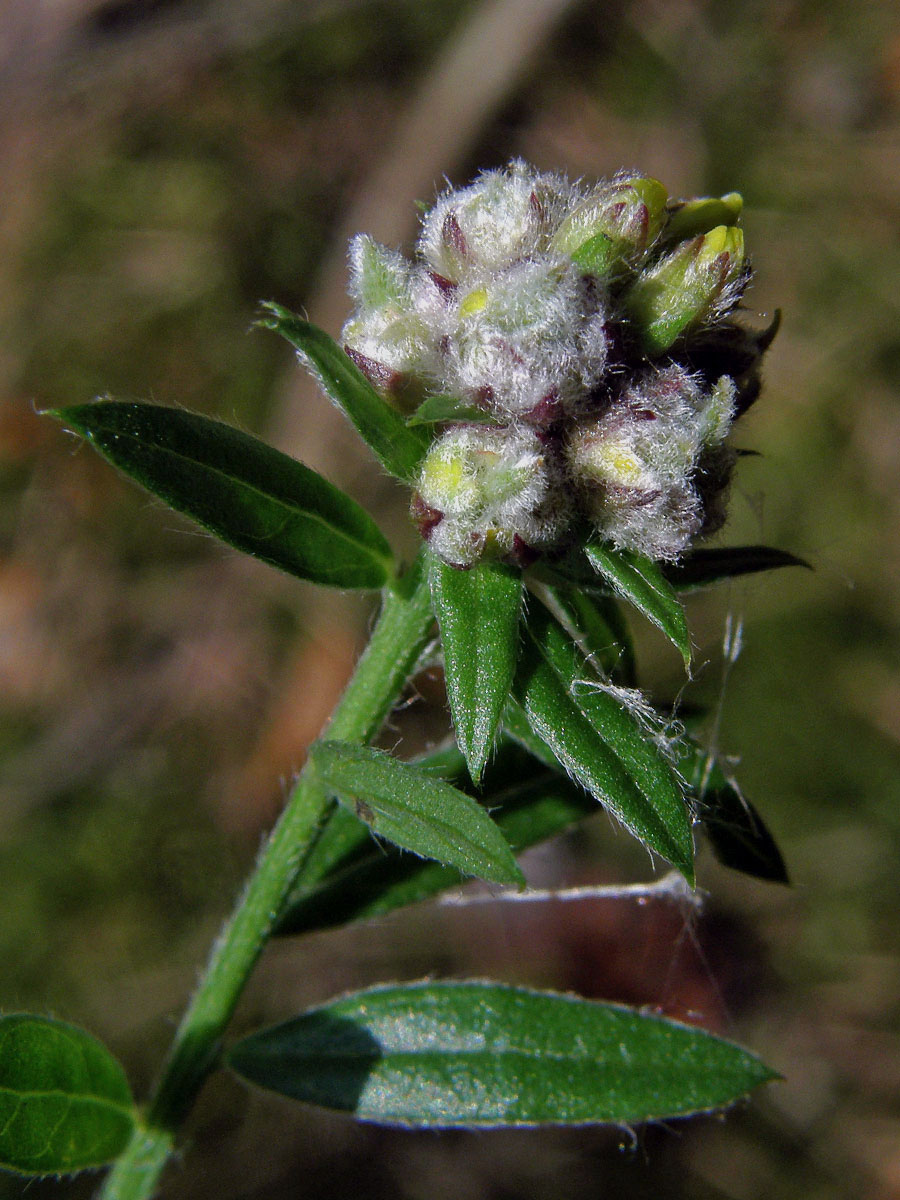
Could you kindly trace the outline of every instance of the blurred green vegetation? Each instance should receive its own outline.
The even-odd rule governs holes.
[[[785,311],[762,398],[742,423],[737,440],[763,455],[741,462],[727,541],[766,541],[808,557],[815,572],[781,571],[691,601],[699,668],[686,695],[722,712],[716,740],[781,843],[795,884],[789,891],[740,879],[702,859],[707,916],[632,911],[627,904],[548,905],[539,913],[428,908],[364,929],[280,944],[268,953],[237,1020],[241,1028],[377,979],[475,973],[589,992],[686,1013],[756,1048],[787,1080],[730,1117],[623,1136],[613,1130],[429,1137],[368,1129],[212,1082],[192,1119],[189,1153],[169,1174],[166,1195],[232,1197],[314,1195],[505,1198],[888,1198],[900,1195],[900,642],[900,320],[900,19],[888,0],[859,9],[847,0],[661,3],[570,3],[494,108],[436,171],[457,179],[516,154],[574,175],[599,176],[627,165],[661,177],[677,195],[740,189],[757,278],[746,308]],[[209,943],[308,744],[329,709],[366,627],[367,606],[312,591],[226,553],[128,486],[36,412],[107,393],[182,405],[272,436],[292,411],[300,455],[334,437],[325,400],[303,392],[289,351],[251,324],[260,299],[323,313],[343,219],[391,152],[427,158],[428,144],[403,141],[405,123],[482,10],[478,3],[350,2],[303,6],[258,0],[239,21],[232,3],[78,3],[21,25],[28,0],[0,16],[0,33],[20,65],[0,85],[0,149],[10,206],[0,223],[0,871],[0,1003],[81,1021],[123,1054],[138,1093],[145,1091]],[[532,862],[535,883],[645,877],[650,864],[601,818]],[[673,655],[654,634],[639,631],[646,675],[673,697],[681,688]],[[337,447],[330,458],[336,480],[375,494],[388,528],[403,526],[395,493],[359,481]],[[0,1177],[0,1196],[90,1195],[94,1180],[28,1186]],[[726,614],[744,621],[744,652],[723,684],[720,647]],[[443,716],[419,698],[397,721],[415,739],[433,734]],[[513,2],[498,36],[515,41],[524,21]],[[487,75],[499,49],[488,41],[474,48]],[[411,222],[416,195],[388,199]]]

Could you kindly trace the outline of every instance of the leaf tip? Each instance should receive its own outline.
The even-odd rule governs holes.
[[[685,845],[680,838],[677,843],[672,843],[672,852],[669,858],[671,865],[676,868],[692,891],[696,888],[696,875],[693,839],[688,825],[688,834]]]
[[[281,327],[286,321],[299,320],[291,311],[273,301],[261,301],[259,305],[260,315],[252,323],[252,328],[262,328],[281,333]]]
[[[475,787],[480,786],[482,779],[486,762],[483,757],[479,760],[472,758],[467,754],[465,754],[468,772],[472,783]]]
[[[674,864],[692,891],[696,888],[696,875],[693,860],[686,860],[682,862],[675,862]]]

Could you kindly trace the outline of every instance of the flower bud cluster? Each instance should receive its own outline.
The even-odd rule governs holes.
[[[729,319],[750,276],[739,227],[740,196],[672,203],[659,181],[627,172],[589,188],[516,161],[503,170],[483,172],[469,187],[444,193],[424,218],[414,261],[359,235],[350,243],[351,289],[357,308],[342,332],[347,352],[376,386],[403,407],[436,392],[480,410],[484,420],[444,424],[426,456],[413,500],[413,514],[425,539],[446,562],[464,567],[491,556],[525,565],[539,554],[561,552],[586,526],[617,546],[661,559],[676,559],[693,537],[717,526],[734,456],[725,444],[732,422],[756,398],[760,358],[773,333],[754,335]]]

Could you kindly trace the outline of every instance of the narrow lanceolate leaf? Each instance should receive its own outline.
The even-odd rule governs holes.
[[[320,840],[334,850],[338,842],[328,835],[341,817],[355,824],[361,836],[351,849],[346,829],[341,832],[339,849],[343,852],[326,871],[316,870],[315,879],[308,876],[306,866],[276,925],[277,935],[295,934],[382,916],[396,908],[428,899],[465,881],[458,870],[374,844],[367,827],[353,818],[347,809],[339,808]],[[461,755],[453,773],[443,778],[473,795],[490,813],[516,853],[558,834],[597,810],[596,801],[558,770],[547,769],[519,747],[509,742],[501,745],[485,773],[482,788],[474,790]],[[417,767],[429,771],[447,762],[446,756],[418,760]]]
[[[292,344],[331,400],[341,408],[364,440],[390,474],[407,482],[413,481],[431,439],[422,429],[408,426],[402,415],[385,400],[343,350],[325,332],[274,303],[267,303],[263,306],[268,314],[258,323],[278,333]]]
[[[693,883],[693,850],[689,817],[679,781],[655,742],[651,714],[628,697],[599,683],[586,660],[561,627],[542,606],[534,605],[529,616],[513,694],[525,711],[532,729],[552,750],[563,767],[647,846],[673,864]]]
[[[745,1049],[698,1029],[625,1007],[485,982],[425,983],[377,987],[348,996],[239,1041],[226,1056],[230,1067],[249,1081],[292,1098],[355,1115],[359,1119],[385,1124],[432,1128],[484,1128],[656,1121],[721,1109],[778,1076]]]
[[[483,562],[467,570],[455,569],[432,554],[430,567],[432,597],[443,646],[448,697],[458,744],[465,756],[473,781],[479,781],[492,746],[501,714],[508,698],[515,669],[523,592],[522,573],[499,563]]]
[[[104,1046],[86,1032],[66,1023],[26,1013],[0,1017],[0,1167],[27,1175],[63,1174],[101,1166],[118,1157],[135,1128],[135,1110],[123,1069]]]
[[[244,433],[215,420],[173,408],[130,402],[103,401],[57,410],[54,415],[88,439],[112,463],[157,496],[229,544],[306,581],[342,588],[381,588],[394,571],[390,546],[368,514],[348,496],[309,468]]]
[[[539,763],[551,770],[558,770],[561,764],[553,750],[535,731],[528,714],[514,695],[511,696],[503,716],[503,726],[504,734],[520,746]]]
[[[373,850],[381,859],[391,853],[380,845],[374,845],[370,828],[348,808],[335,802],[321,824],[296,880],[294,892],[287,900],[281,917],[276,922],[276,933],[294,932],[289,913],[296,903],[303,904],[303,898],[351,868]],[[464,758],[454,743],[416,760],[414,765],[428,774],[466,790],[468,775]]]
[[[617,550],[603,543],[595,542],[586,547],[586,555],[591,564],[613,591],[630,602],[665,634],[681,653],[687,667],[690,663],[691,647],[684,609],[659,565],[646,558],[631,551]]]
[[[473,798],[416,767],[368,747],[328,741],[317,743],[310,752],[309,759],[321,782],[377,834],[403,849],[458,869],[461,873],[500,883],[525,883],[509,845],[494,822]]]
[[[685,739],[678,762],[679,769],[695,796],[697,814],[715,857],[725,866],[762,880],[785,884],[790,882],[785,862],[774,838],[755,808],[711,756],[694,742]]]
[[[559,609],[568,628],[572,630],[582,650],[597,663],[602,673],[613,681],[627,687],[635,686],[636,669],[633,642],[616,600],[612,596],[592,594],[582,588],[559,585],[548,587],[548,592]]]
[[[688,591],[710,585],[721,580],[783,567],[796,566],[812,569],[806,561],[788,552],[761,545],[742,546],[694,550],[677,563],[663,567],[666,578],[676,591]]]

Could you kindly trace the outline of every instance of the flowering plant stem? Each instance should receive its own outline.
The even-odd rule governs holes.
[[[214,946],[204,976],[180,1024],[143,1123],[136,1128],[129,1145],[113,1167],[100,1193],[101,1200],[141,1200],[151,1195],[173,1147],[174,1136],[217,1058],[224,1032],[251,973],[270,935],[276,918],[302,868],[303,860],[328,809],[330,796],[307,766],[301,773],[235,909]],[[331,718],[327,735],[337,741],[367,743],[377,734],[428,641],[433,623],[428,576],[420,559],[384,593],[382,610],[369,642]]]
[[[369,513],[328,479],[241,431],[185,410],[109,399],[55,413],[133,480],[222,540],[308,583],[382,592],[382,615],[323,736],[314,746],[185,1014],[148,1106],[137,1109],[122,1065],[86,1030],[32,1013],[0,1015],[0,1169],[45,1176],[112,1165],[101,1200],[146,1200],[154,1193],[181,1126],[210,1071],[221,1067],[282,1096],[380,1123],[430,1130],[657,1121],[718,1110],[775,1076],[755,1056],[700,1029],[619,1005],[481,980],[389,984],[355,992],[224,1046],[225,1030],[269,937],[366,919],[434,896],[469,877],[525,888],[516,856],[602,807],[693,888],[695,826],[701,819],[719,860],[759,878],[786,883],[784,862],[763,822],[700,743],[635,688],[632,642],[618,603],[627,602],[660,629],[690,665],[691,643],[677,588],[801,561],[765,546],[690,551],[692,539],[719,527],[736,452],[725,444],[731,425],[757,398],[760,360],[778,324],[756,334],[730,319],[748,277],[736,197],[670,203],[657,180],[623,174],[589,191],[516,162],[440,199],[426,217],[415,263],[362,237],[350,249],[356,311],[338,345],[325,332],[271,303],[262,322],[288,339],[388,473],[412,488],[411,512],[426,543],[410,570],[398,570],[390,543]],[[432,751],[411,762],[371,746],[432,636],[440,647],[457,748]]]

